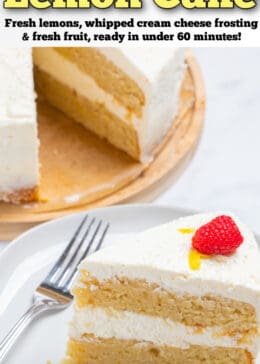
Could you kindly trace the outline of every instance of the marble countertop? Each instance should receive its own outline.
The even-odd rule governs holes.
[[[259,115],[260,97],[260,48],[202,48],[194,50],[203,72],[206,86],[207,100],[207,105],[205,125],[201,141],[192,161],[174,185],[157,198],[153,203],[172,205],[199,210],[225,210],[234,212],[257,233],[260,233],[260,172],[260,119]]]
[[[193,50],[201,66],[205,81],[207,96],[207,105],[205,126],[199,146],[193,158],[188,167],[175,183],[154,200],[153,203],[183,207],[200,211],[215,210],[227,210],[235,213],[248,224],[251,229],[260,234],[260,224],[258,220],[260,212],[260,168],[259,164],[260,152],[260,120],[258,110],[260,103],[260,48],[198,48]],[[1,250],[6,244],[1,242],[0,246]]]

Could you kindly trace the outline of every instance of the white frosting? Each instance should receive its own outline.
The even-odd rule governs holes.
[[[106,248],[90,256],[82,262],[80,268],[88,271],[100,281],[118,277],[127,277],[131,279],[144,279],[149,283],[155,283],[164,289],[180,294],[188,293],[192,295],[218,295],[250,303],[256,308],[259,321],[260,315],[260,256],[258,247],[253,235],[238,219],[234,218],[244,238],[244,242],[231,257],[218,256],[203,260],[200,270],[191,270],[188,263],[188,257],[191,246],[191,240],[192,234],[183,234],[178,231],[179,228],[192,228],[196,229],[221,213],[210,213],[185,217],[164,225],[146,231],[124,239],[124,243]]]
[[[191,345],[205,345],[210,347],[214,346],[227,347],[246,347],[255,355],[257,351],[257,342],[250,344],[239,344],[238,341],[241,337],[221,336],[221,328],[217,327],[211,327],[199,332],[192,328],[179,323],[174,323],[173,321],[131,312],[123,311],[116,311],[112,309],[107,310],[100,308],[93,308],[89,306],[83,309],[75,308],[75,312],[73,320],[70,326],[70,336],[80,340],[84,333],[93,334],[97,337],[104,338],[114,338],[128,340],[132,339],[143,342],[151,342],[160,345],[166,345],[178,347],[186,349]]]
[[[144,49],[136,48],[125,49],[107,48],[96,48],[103,54],[120,68],[134,80],[144,92],[146,103],[143,110],[143,114],[141,119],[133,114],[131,116],[131,121],[135,127],[139,138],[141,153],[141,160],[145,162],[151,159],[153,150],[161,141],[171,126],[178,109],[178,97],[180,88],[184,73],[184,50],[173,48],[172,49],[162,48],[159,52],[157,48]],[[104,104],[108,110],[116,115],[124,122],[129,123],[129,113],[127,109],[117,101],[109,94],[99,87],[95,81],[85,73],[80,70],[77,65],[56,52],[54,49],[46,48],[37,48],[34,54],[34,61],[38,67],[48,73],[61,82],[73,88],[77,93],[86,97],[92,101]]]
[[[32,60],[31,49],[15,48],[1,48],[0,53],[0,77],[1,81],[0,86],[0,125],[7,124],[28,122],[35,123],[36,117],[35,103],[34,101],[35,97],[33,89]]]
[[[10,193],[18,189],[35,187],[38,183],[38,144],[36,120],[35,96],[33,88],[32,61],[31,49],[8,49],[2,48],[0,51],[0,138],[0,192]]]

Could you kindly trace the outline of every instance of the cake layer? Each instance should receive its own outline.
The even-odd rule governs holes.
[[[69,358],[62,364],[145,364],[149,363],[154,364],[199,364],[203,363],[212,364],[252,364],[253,360],[250,354],[247,350],[240,348],[210,347],[204,346],[192,346],[187,349],[181,349],[164,345],[160,346],[144,341],[108,339],[96,338],[91,335],[85,335],[84,340],[78,340],[72,339],[69,341],[67,354]]]
[[[80,281],[84,284],[82,287],[75,287],[74,293],[78,307],[82,308],[91,305],[108,309],[112,308],[119,311],[127,311],[159,317],[171,320],[188,326],[202,328],[215,326],[219,326],[224,334],[231,334],[235,332],[254,334],[257,332],[257,322],[255,307],[247,303],[219,296],[193,296],[188,294],[178,295],[161,288],[155,284],[148,284],[143,280],[130,280],[126,278],[111,279],[99,282],[94,278],[81,275]]]
[[[224,334],[221,327],[217,325],[213,327],[203,328],[196,326],[191,327],[172,321],[171,318],[155,317],[150,316],[143,313],[137,313],[126,311],[119,311],[112,308],[98,308],[90,305],[83,309],[75,308],[73,320],[70,329],[70,337],[77,339],[81,339],[86,334],[108,339],[113,337],[119,339],[145,341],[160,345],[165,345],[177,347],[185,349],[192,345],[204,345],[210,347],[218,346],[221,347],[238,347],[245,348],[255,356],[256,348],[253,343],[255,335],[237,333],[234,335],[228,334]]]
[[[92,101],[81,94],[77,93],[74,89],[51,76],[37,67],[35,67],[35,82],[37,92],[45,98],[50,103],[82,124],[95,133],[104,138],[117,147],[125,151],[136,159],[139,159],[140,154],[137,136],[135,130],[131,125],[121,121],[117,116],[113,114],[105,107],[103,103],[97,103]]]
[[[129,112],[135,114],[140,117],[142,114],[143,107],[145,103],[145,97],[143,91],[136,82],[119,68],[99,51],[99,48],[83,47],[61,47],[54,49],[59,53],[63,55],[66,59],[69,59],[72,64],[76,64],[83,73],[87,74],[95,80],[98,86],[109,94],[111,94],[114,99],[118,100],[120,104],[124,105]],[[114,48],[113,51],[117,52]]]

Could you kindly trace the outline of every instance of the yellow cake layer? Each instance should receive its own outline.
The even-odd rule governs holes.
[[[198,327],[207,327],[218,326],[223,330],[223,334],[232,334],[238,332],[243,333],[248,337],[256,335],[257,329],[257,321],[255,308],[249,304],[223,297],[207,296],[198,297],[187,294],[181,296],[165,290],[160,289],[156,284],[149,284],[143,280],[130,280],[126,278],[111,279],[101,282],[94,278],[86,275],[86,272],[81,272],[81,281],[85,287],[75,287],[73,293],[74,293],[77,305],[81,308],[91,304],[94,307],[111,308],[120,311],[132,311],[136,313],[144,314],[167,319],[189,326]]]
[[[5,202],[17,204],[22,203],[30,202],[39,200],[39,194],[38,187],[36,186],[34,187],[25,189],[21,189],[14,191],[10,193],[0,192],[0,201],[5,201]]]
[[[129,111],[134,113],[138,116],[142,116],[142,111],[145,101],[145,97],[143,92],[133,79],[132,79],[114,64],[110,61],[100,52],[94,48],[88,47],[63,47],[59,48],[55,48],[56,51],[74,63],[85,73],[94,78],[97,84],[103,89],[113,96],[117,100],[126,107]]]
[[[37,93],[46,99],[51,104],[75,120],[79,122],[99,136],[105,139],[118,148],[124,151],[135,159],[140,160],[140,151],[137,133],[131,124],[125,123],[112,113],[101,103],[93,103],[88,99],[78,94],[72,89],[58,81],[46,73],[35,67],[34,74],[36,89]]]
[[[240,348],[217,347],[195,346],[191,346],[187,349],[183,349],[169,346],[160,346],[150,343],[138,342],[134,340],[119,340],[114,338],[108,339],[96,338],[92,336],[86,336],[87,341],[71,339],[68,344],[68,352],[67,350],[68,359],[64,360],[63,364],[149,364],[203,364],[252,364],[253,360],[251,355],[247,350]]]

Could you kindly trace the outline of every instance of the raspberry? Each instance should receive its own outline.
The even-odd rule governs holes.
[[[241,245],[243,241],[243,237],[240,232],[236,224],[230,216],[222,215],[215,218],[208,223],[200,227],[195,233],[192,238],[192,244],[193,248],[203,254],[212,255],[228,255],[232,253]]]

